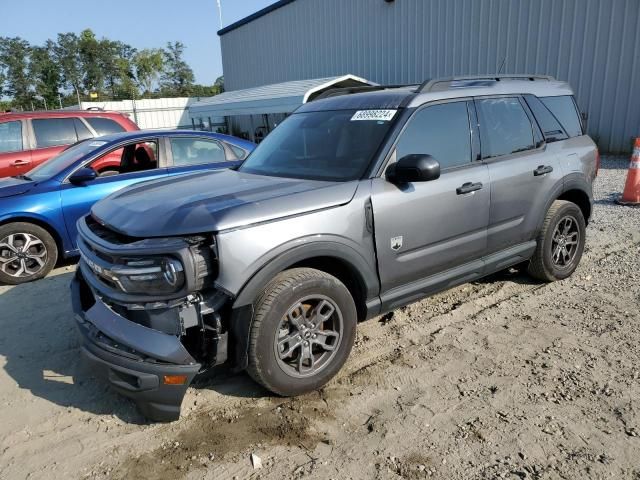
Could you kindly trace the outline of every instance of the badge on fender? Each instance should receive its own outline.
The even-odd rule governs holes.
[[[390,242],[391,248],[393,251],[397,251],[402,248],[403,242],[403,236],[399,236],[391,238]]]

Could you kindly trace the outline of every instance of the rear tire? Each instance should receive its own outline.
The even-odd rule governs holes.
[[[0,226],[0,283],[16,285],[36,280],[44,277],[52,270],[56,263],[58,255],[58,251],[56,243],[52,236],[44,229],[34,224],[23,222],[16,222]]]
[[[584,217],[579,207],[570,201],[556,200],[549,209],[545,218],[543,226],[537,237],[537,246],[534,254],[529,263],[528,273],[535,278],[543,281],[550,282],[567,278],[575,271],[580,261],[584,248],[586,237],[586,229]]]
[[[253,379],[272,392],[284,396],[294,396],[317,390],[328,382],[341,368],[350,353],[355,337],[357,314],[353,298],[347,288],[336,278],[324,272],[309,268],[295,268],[281,273],[271,280],[254,303],[254,316],[250,335],[248,372]]]

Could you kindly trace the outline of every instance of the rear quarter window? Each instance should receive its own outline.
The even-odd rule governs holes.
[[[116,133],[124,132],[125,130],[122,126],[115,121],[111,119],[102,117],[85,117],[85,119],[91,126],[96,132],[98,136],[106,135]]]
[[[579,115],[574,98],[571,96],[559,96],[555,97],[541,97],[540,99],[544,104],[560,123],[569,137],[573,137],[583,135],[583,130]]]
[[[535,118],[542,132],[546,142],[552,142],[566,139],[568,137],[564,129],[554,115],[550,111],[541,101],[539,98],[533,95],[525,95],[525,99]]]

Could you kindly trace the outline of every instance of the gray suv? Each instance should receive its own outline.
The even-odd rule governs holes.
[[[97,203],[78,224],[81,259],[71,290],[84,357],[120,393],[133,398],[147,418],[163,421],[178,419],[183,395],[195,376],[222,364],[236,371],[246,369],[257,382],[280,396],[298,395],[320,388],[338,372],[351,351],[357,322],[388,312],[448,288],[524,262],[532,276],[545,282],[563,279],[575,272],[585,246],[585,227],[592,210],[592,182],[597,174],[598,155],[595,143],[586,135],[569,85],[547,76],[501,76],[486,78],[454,78],[410,86],[338,90],[299,108],[267,137],[239,168],[152,181],[126,188]]]

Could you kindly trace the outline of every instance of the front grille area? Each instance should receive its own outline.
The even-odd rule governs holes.
[[[112,230],[107,227],[102,225],[96,221],[93,217],[89,215],[85,218],[87,226],[94,234],[110,243],[117,245],[127,245],[142,240],[141,238],[133,237],[121,234]]]

